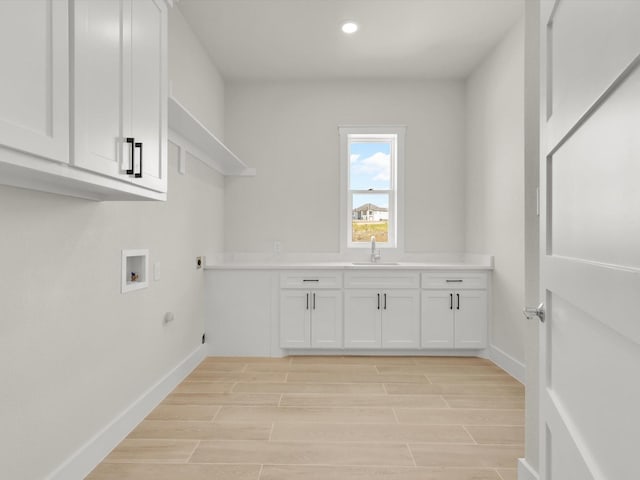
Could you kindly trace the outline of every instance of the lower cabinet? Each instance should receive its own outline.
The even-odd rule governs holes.
[[[377,272],[354,270],[343,273],[329,269],[318,271],[293,271],[280,274],[279,307],[280,347],[284,349],[360,349],[383,350],[420,349],[428,350],[447,349],[484,349],[487,344],[487,299],[488,277],[486,272],[462,271],[420,272],[402,271]]]
[[[484,285],[479,278],[474,280],[461,278],[459,274],[447,279],[443,278],[443,287],[448,282],[458,285],[459,289],[428,289],[422,291],[422,348],[433,348],[481,349],[486,347],[487,329],[487,295],[486,290],[473,288],[466,289],[465,280],[473,287],[478,287]],[[423,286],[430,284],[423,278]]]
[[[357,289],[355,290],[345,290],[345,348],[418,348],[420,335],[420,319],[419,294],[418,290],[412,289],[383,290],[371,289]]]
[[[298,271],[280,274],[280,348],[318,348],[333,349],[342,348],[343,314],[342,273],[333,271]]]

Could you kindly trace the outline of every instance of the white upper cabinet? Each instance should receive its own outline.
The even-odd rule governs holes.
[[[0,77],[0,145],[22,152],[58,162],[68,163],[69,151],[68,6],[67,1],[51,0],[28,1],[20,0],[2,0],[0,4],[0,58],[2,62],[2,73]],[[15,160],[16,165],[21,165],[21,160]]]
[[[167,122],[166,7],[163,1],[149,0],[76,0],[74,4],[74,57],[73,61],[75,106],[74,111],[75,136],[73,162],[75,166],[161,192],[167,192],[167,161],[166,140]]]
[[[0,184],[96,200],[167,200],[167,6],[163,0],[0,0],[0,59],[4,68],[0,77]]]

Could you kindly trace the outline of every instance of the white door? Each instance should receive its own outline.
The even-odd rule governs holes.
[[[311,346],[310,337],[311,297],[311,293],[307,291],[295,290],[283,290],[280,296],[280,346],[283,348],[307,348]]]
[[[318,290],[311,292],[311,345],[315,348],[342,348],[342,292],[334,290]]]
[[[132,169],[134,143],[127,143],[126,139],[131,136],[130,94],[131,60],[130,56],[131,28],[130,8],[123,8],[128,4],[120,0],[85,0],[73,2],[74,60],[73,64],[74,82],[74,147],[73,162],[75,166],[129,182],[127,171]]]
[[[61,0],[40,0],[36,1],[4,0],[0,2],[0,59],[2,63],[2,72],[0,76],[0,145],[63,163],[69,163],[69,81],[68,2]]]
[[[381,348],[381,308],[382,296],[378,290],[345,290],[344,337],[345,348]]]
[[[463,290],[454,292],[454,348],[481,349],[486,347],[486,336],[487,324],[486,320],[487,304],[485,291]]]
[[[546,320],[540,327],[540,476],[542,480],[632,480],[640,478],[638,455],[640,421],[640,131],[640,2],[612,0],[562,1],[542,1],[541,24],[543,62],[541,170],[541,288],[546,306]]]
[[[453,292],[441,290],[428,290],[422,292],[422,329],[421,336],[423,348],[453,348],[454,344],[454,317],[453,313],[454,303]]]
[[[418,290],[410,289],[412,290],[391,290],[383,292],[382,307],[382,348],[418,348],[420,345],[420,299]]]
[[[166,5],[164,0],[136,0],[131,3],[131,108],[132,134],[135,138],[136,148],[136,173],[143,172],[139,179],[135,175],[131,181],[142,186],[162,192],[167,190],[167,83],[167,22]]]

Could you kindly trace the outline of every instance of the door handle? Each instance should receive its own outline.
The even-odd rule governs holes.
[[[450,293],[450,310],[453,310],[453,295],[454,294]]]
[[[541,321],[539,322],[545,322],[545,312],[544,303],[540,303],[538,307],[526,307],[523,309],[523,313],[527,319],[532,319],[536,317]]]
[[[459,310],[460,310],[460,295],[458,294],[456,294],[457,300],[457,305],[456,309]]]
[[[134,173],[134,169],[135,147],[135,139],[132,137],[127,137],[125,142],[130,144],[130,168],[126,170],[126,174],[131,175],[135,174]]]
[[[378,292],[377,297],[377,309],[380,310],[380,295]]]
[[[309,310],[309,293],[307,293],[306,296],[306,310]]]
[[[384,293],[384,310],[388,309],[387,308],[387,295],[388,294]]]
[[[136,148],[139,148],[140,152],[139,171],[139,173],[135,173],[134,176],[136,178],[142,178],[143,174],[143,148],[142,150],[143,144],[140,142],[136,142],[135,145]]]
[[[313,307],[312,307],[314,311],[316,308],[316,294],[314,291],[313,296]]]

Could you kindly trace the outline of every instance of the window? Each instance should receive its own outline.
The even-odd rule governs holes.
[[[343,251],[349,248],[369,248],[371,237],[375,237],[377,246],[384,248],[400,248],[399,227],[402,216],[402,199],[399,191],[404,147],[405,127],[340,127],[340,135],[342,170],[341,207],[341,246]]]

